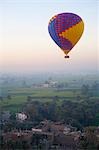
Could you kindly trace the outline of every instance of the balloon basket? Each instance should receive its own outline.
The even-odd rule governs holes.
[[[66,55],[64,58],[68,58],[70,57]]]

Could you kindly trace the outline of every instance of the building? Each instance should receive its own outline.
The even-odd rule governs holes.
[[[16,115],[16,119],[20,121],[23,121],[27,119],[27,115],[23,113],[17,113]]]

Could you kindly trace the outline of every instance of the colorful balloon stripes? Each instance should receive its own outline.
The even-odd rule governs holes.
[[[48,30],[50,35],[57,45],[63,50],[66,55],[69,53],[69,52],[75,45],[79,40],[82,35],[82,34],[84,30],[84,23],[82,19],[78,15],[71,13],[63,13],[61,14],[55,15],[55,16],[51,18],[48,26]]]

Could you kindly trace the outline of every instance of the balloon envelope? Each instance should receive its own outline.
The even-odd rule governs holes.
[[[66,55],[69,53],[69,52],[75,45],[79,40],[84,30],[84,23],[82,19],[78,15],[71,13],[62,13],[57,15],[56,15],[50,19],[49,25],[48,26],[48,30],[50,35],[57,45],[63,50]]]

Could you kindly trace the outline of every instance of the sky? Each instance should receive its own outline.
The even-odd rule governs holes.
[[[98,18],[99,2],[98,0],[0,0],[0,67],[0,71],[5,72],[31,72],[29,73],[36,72],[55,72],[80,73],[96,73],[99,69],[98,34],[99,30],[98,29],[99,22]],[[53,41],[50,36],[48,32],[48,25],[50,18],[55,15],[64,12],[71,12],[79,15],[84,21],[84,32],[80,40],[70,52],[69,54],[70,58],[68,59],[64,59],[64,53],[60,49]]]

